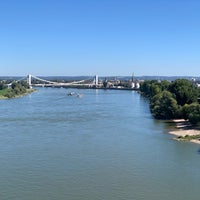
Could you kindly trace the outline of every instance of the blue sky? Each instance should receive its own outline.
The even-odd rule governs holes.
[[[115,75],[119,76],[130,75],[134,72],[135,76],[148,75],[166,75],[173,76],[179,75],[200,76],[200,0],[98,0],[1,0],[0,6],[0,75],[25,75],[29,74],[38,75],[64,75],[68,76],[79,75]]]

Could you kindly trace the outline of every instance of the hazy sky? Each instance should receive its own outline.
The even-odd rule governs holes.
[[[40,75],[130,75],[134,72],[135,76],[146,75],[185,75],[200,76],[200,0],[0,0],[0,75],[25,75],[29,74]]]

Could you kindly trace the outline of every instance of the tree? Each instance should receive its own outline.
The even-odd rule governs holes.
[[[20,81],[20,85],[27,89],[29,87],[27,82],[25,81]]]
[[[153,80],[149,81],[151,80],[148,80],[144,81],[141,85],[140,90],[144,95],[148,97],[152,97],[157,94],[161,91],[160,85],[157,80]]]
[[[188,119],[193,123],[197,123],[200,119],[200,105],[196,103],[198,99],[198,96],[200,96],[200,90],[189,81],[190,80],[184,79],[177,79],[172,83],[165,81],[157,82],[159,81],[144,81],[141,87],[140,91],[146,96],[150,98],[150,108],[153,116],[158,119],[169,119],[181,117],[182,118]]]
[[[20,85],[16,82],[13,82],[11,86],[12,89],[18,88],[19,86]]]
[[[108,82],[106,78],[105,79],[103,82],[104,89],[105,88],[107,88],[108,84]]]
[[[182,117],[183,115],[184,119],[188,120],[187,119],[193,124],[196,124],[200,122],[200,105],[197,103],[193,103],[191,104],[185,104],[182,108]]]
[[[150,92],[151,97],[152,97],[161,92],[161,89],[160,84],[156,83],[154,83],[151,85]]]
[[[160,82],[160,86],[162,91],[167,90],[169,90],[169,87],[171,83],[169,81],[165,80],[164,80]]]
[[[12,90],[12,93],[15,95],[20,95],[26,92],[26,88],[20,83],[16,82],[13,82],[11,86]]]
[[[154,96],[150,101],[150,109],[152,113],[153,116],[157,119],[171,119],[176,118],[177,114],[179,110],[176,99],[174,99],[172,94],[168,91],[163,91]]]
[[[178,79],[172,83],[169,87],[169,91],[175,95],[178,105],[180,105],[182,106],[186,104],[190,104],[197,101],[198,94],[199,92],[197,88],[188,80],[184,79]]]
[[[2,90],[6,88],[6,86],[2,80],[0,83],[0,90]]]

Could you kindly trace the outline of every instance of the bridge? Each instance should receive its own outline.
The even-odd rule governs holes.
[[[26,79],[27,81],[28,86],[30,87],[34,86],[39,87],[59,87],[70,86],[91,87],[98,87],[99,83],[99,80],[97,75],[94,77],[84,80],[75,81],[69,82],[59,82],[46,80],[42,78],[37,77],[30,74],[25,77],[25,78],[19,80],[21,80]],[[36,80],[35,82],[32,80]],[[40,81],[39,82],[39,83],[36,82]]]
[[[131,90],[138,90],[140,86],[140,84],[138,80],[127,81],[125,85],[117,85],[119,84],[118,80],[113,80],[107,81],[106,79],[106,87],[104,84],[105,82],[99,81],[98,75],[93,76],[83,80],[72,81],[70,82],[65,80],[57,81],[47,80],[43,78],[34,76],[30,74],[18,80],[17,81],[18,82],[22,80],[26,80],[27,83],[30,88],[35,87],[68,87],[87,88],[107,88],[112,89]],[[13,82],[17,82],[16,81],[16,80],[8,84],[8,87],[12,85]]]

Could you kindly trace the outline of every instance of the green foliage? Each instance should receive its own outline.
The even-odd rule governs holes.
[[[144,95],[148,97],[152,97],[160,92],[161,90],[160,84],[155,80],[151,80],[151,81],[148,80],[144,82],[141,84],[140,90]]]
[[[18,87],[19,87],[19,83],[17,82],[13,82],[11,86],[12,89],[14,89]]]
[[[185,119],[189,119],[189,120],[192,124],[196,124],[200,122],[200,105],[197,103],[193,103],[191,104],[185,104],[182,108],[182,115],[184,118]]]
[[[178,139],[183,140],[189,141],[192,140],[200,140],[200,135],[187,135],[183,136],[178,136]]]
[[[167,90],[168,90],[171,83],[168,81],[164,80],[160,82],[160,86],[162,91]]]
[[[29,86],[27,82],[25,81],[20,81],[20,85],[27,89],[28,87],[29,89]]]
[[[2,89],[4,90],[0,90],[0,97],[5,97],[5,93],[6,94],[8,89]]]
[[[4,97],[11,98],[22,95],[27,92],[27,87],[28,87],[26,83],[24,82],[13,82],[11,86],[11,88],[9,88],[1,90],[0,91],[3,91],[0,94],[0,96]]]
[[[150,101],[150,108],[153,116],[157,119],[171,119],[176,117],[179,109],[176,101],[173,97],[171,93],[167,91],[164,91],[154,96]]]
[[[157,80],[148,80],[146,81],[145,81],[141,84],[140,91],[146,96],[151,98],[152,97],[161,92],[165,90],[168,90],[170,83],[171,82],[165,81],[158,82]]]
[[[0,83],[0,90],[2,90],[6,88],[6,86],[4,82],[2,80]]]
[[[27,88],[24,86],[28,86],[22,82],[17,83],[19,82],[15,82],[13,83],[12,83],[11,87],[13,91],[14,94],[16,95],[20,95],[24,93],[25,93]]]
[[[4,95],[4,96],[8,98],[12,98],[15,97],[15,94],[12,89],[7,89]]]
[[[178,79],[172,83],[169,88],[169,91],[173,93],[176,97],[177,103],[182,106],[186,104],[190,104],[197,101],[197,99],[199,92],[197,88],[188,80],[184,79]]]
[[[196,124],[200,122],[200,106],[197,102],[198,97],[200,96],[200,92],[198,88],[192,84],[189,80],[183,79],[178,79],[172,83],[165,81],[157,82],[159,81],[146,81],[142,83],[140,90],[144,95],[150,98],[150,108],[153,116],[158,119],[167,119],[180,118],[189,119],[189,120],[192,124]]]

